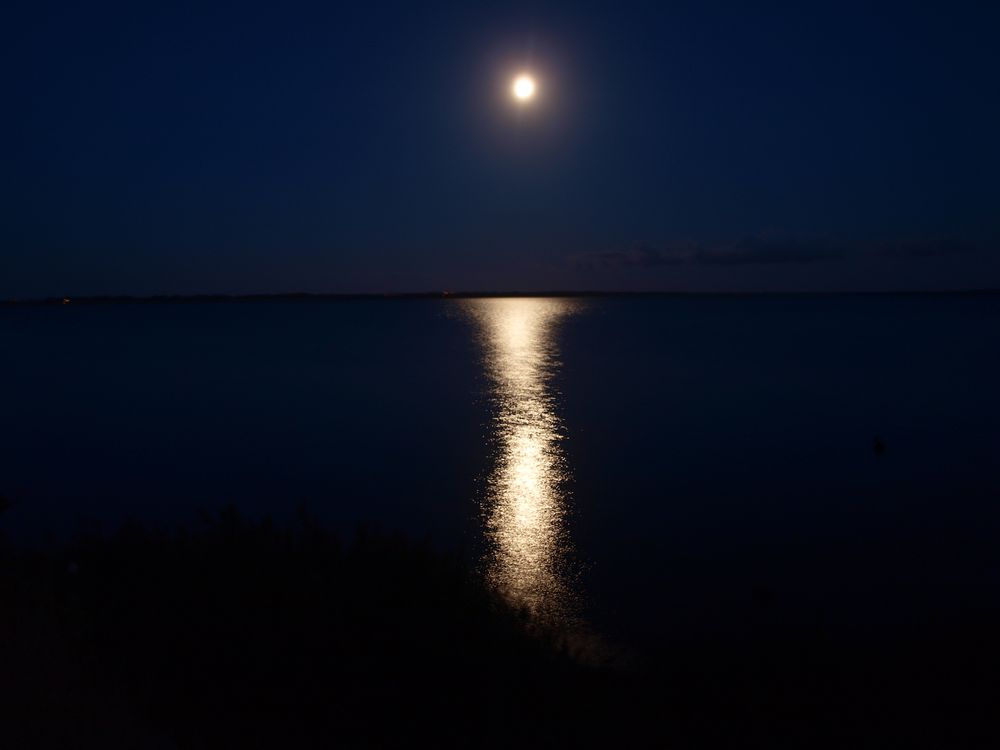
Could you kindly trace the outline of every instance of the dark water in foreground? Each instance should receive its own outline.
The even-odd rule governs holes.
[[[580,618],[615,640],[638,645],[666,635],[791,624],[861,628],[940,622],[1000,604],[1000,296],[738,297],[331,302],[31,307],[0,308],[0,493],[14,504],[1,520],[9,535],[30,541],[96,524],[109,530],[127,517],[167,524],[194,522],[198,511],[233,502],[248,513],[290,518],[301,501],[332,524],[350,528],[360,521],[425,536],[476,555],[486,576],[514,599],[549,617]],[[872,450],[876,434],[886,442],[883,456]]]

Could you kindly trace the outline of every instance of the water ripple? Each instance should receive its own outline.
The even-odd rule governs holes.
[[[557,324],[566,316],[578,310],[581,303],[573,300],[529,298],[469,299],[462,302],[465,312],[478,326],[494,407],[494,435],[498,460],[488,480],[484,511],[490,546],[486,563],[488,578],[509,600],[542,618],[564,620],[572,617],[574,593],[564,570],[570,546],[565,532],[567,467],[561,444],[564,437],[550,381],[560,365],[554,335]]]

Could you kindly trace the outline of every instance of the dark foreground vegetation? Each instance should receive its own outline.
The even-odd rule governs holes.
[[[456,560],[400,537],[363,533],[346,545],[305,517],[294,530],[244,520],[229,510],[197,532],[167,533],[130,525],[108,538],[84,538],[42,551],[0,549],[0,696],[2,747],[201,748],[394,747],[998,747],[998,620],[982,612],[924,631],[850,637],[797,630],[755,629],[744,637],[670,643],[632,662],[602,661],[570,635],[537,623],[504,603]]]

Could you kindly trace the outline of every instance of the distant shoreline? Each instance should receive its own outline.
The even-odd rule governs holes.
[[[0,299],[0,306],[42,306],[75,304],[94,305],[125,304],[185,304],[266,302],[359,301],[388,300],[501,298],[649,298],[672,297],[778,297],[937,296],[971,296],[1000,294],[1000,289],[986,288],[982,289],[878,291],[773,291],[757,292],[723,291],[704,292],[596,291],[591,290],[526,292],[520,291],[486,292],[481,291],[390,293],[317,293],[155,295],[144,296],[110,295],[21,299],[12,298]]]

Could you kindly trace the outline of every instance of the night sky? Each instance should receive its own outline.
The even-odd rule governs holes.
[[[3,165],[0,174],[0,297],[158,293],[387,292],[454,290],[878,290],[1000,287],[1000,5],[993,3],[667,3],[235,3],[17,3],[0,12]],[[536,74],[540,95],[527,106],[515,106],[507,87],[522,69]]]

